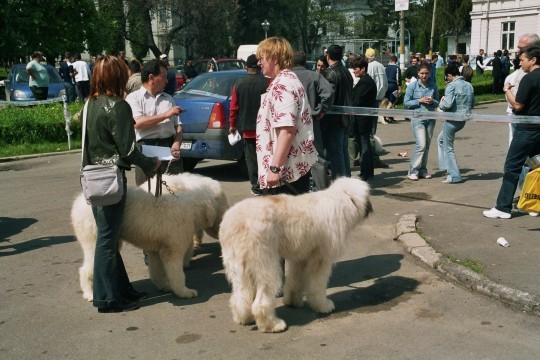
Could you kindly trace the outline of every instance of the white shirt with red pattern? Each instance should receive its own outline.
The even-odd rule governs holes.
[[[310,106],[302,84],[294,73],[288,70],[283,70],[270,84],[266,93],[261,96],[261,105],[257,116],[256,139],[256,148],[258,163],[259,184],[262,189],[267,187],[267,176],[275,149],[277,137],[276,128],[294,126],[297,130],[295,137],[280,176],[284,181],[293,182],[306,175],[317,160],[317,154],[313,142],[313,126]]]

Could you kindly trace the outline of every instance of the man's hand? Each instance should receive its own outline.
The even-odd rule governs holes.
[[[280,185],[280,174],[277,174],[272,172],[268,170],[267,179],[267,185],[269,188]]]
[[[236,127],[232,127],[232,125],[229,129],[229,133],[233,134],[237,132],[237,128]]]
[[[325,116],[325,112],[321,111],[320,113],[315,116],[315,120],[319,121],[320,120]]]
[[[179,115],[182,110],[179,106],[174,106],[170,108],[167,113],[169,115],[166,117],[170,117],[175,115]]]

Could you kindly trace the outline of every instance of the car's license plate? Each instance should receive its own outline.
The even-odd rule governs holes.
[[[182,141],[180,149],[183,150],[191,150],[192,146],[192,142],[190,141]]]

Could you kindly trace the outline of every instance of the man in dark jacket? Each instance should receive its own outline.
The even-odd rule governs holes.
[[[373,125],[373,117],[365,116],[356,116],[351,124],[356,143],[359,149],[360,157],[360,178],[365,181],[370,180],[374,175],[374,161],[373,150],[370,139],[370,135]],[[374,105],[377,93],[377,87],[375,82],[367,72],[368,67],[368,63],[365,59],[359,58],[352,61],[352,68],[356,77],[360,79],[353,89],[353,106],[360,107],[373,107]]]
[[[316,186],[318,190],[322,190],[328,187],[329,181],[327,174],[327,167],[322,136],[320,126],[322,120],[334,101],[334,93],[331,85],[320,73],[307,69],[307,63],[306,54],[300,51],[296,51],[293,58],[294,66],[292,70],[298,77],[305,89],[312,111],[314,135],[314,144],[318,154],[318,159],[311,169],[311,173]]]
[[[326,149],[328,158],[331,162],[332,176],[333,179],[342,176],[351,177],[351,172],[348,151],[348,137],[349,115],[327,115],[321,123],[321,131],[323,135],[323,144]],[[334,91],[334,101],[333,105],[346,106],[351,106],[352,102],[352,89],[353,81],[351,73],[345,67],[341,61],[343,53],[341,47],[337,45],[332,45],[328,47],[326,56],[329,64],[326,74],[326,80],[331,84]]]
[[[240,78],[233,87],[231,95],[230,112],[229,120],[230,126],[229,131],[232,135],[238,131],[242,134],[244,142],[244,154],[251,186],[251,193],[256,196],[262,195],[262,191],[259,186],[258,181],[258,167],[256,149],[256,121],[261,99],[261,95],[266,92],[269,84],[269,79],[261,75],[261,72],[256,55],[252,54],[247,59],[245,65],[248,75]]]
[[[502,92],[503,84],[503,80],[502,63],[500,57],[502,55],[502,51],[498,50],[497,52],[494,52],[494,58],[492,62],[493,69],[492,72],[493,80],[492,93],[495,94],[501,94]]]

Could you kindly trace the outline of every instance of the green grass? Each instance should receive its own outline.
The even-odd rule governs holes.
[[[27,144],[7,145],[0,147],[0,158],[5,157],[11,157],[24,155],[37,154],[48,153],[61,152],[69,150],[67,136],[66,134],[66,142],[62,143],[49,143]],[[81,147],[81,141],[77,139],[75,141],[72,137],[71,142],[71,150],[80,149]]]
[[[471,259],[465,259],[461,260],[456,258],[455,256],[448,254],[444,254],[442,255],[450,261],[450,262],[464,266],[481,275],[485,275],[485,268],[481,262],[477,260]]]

